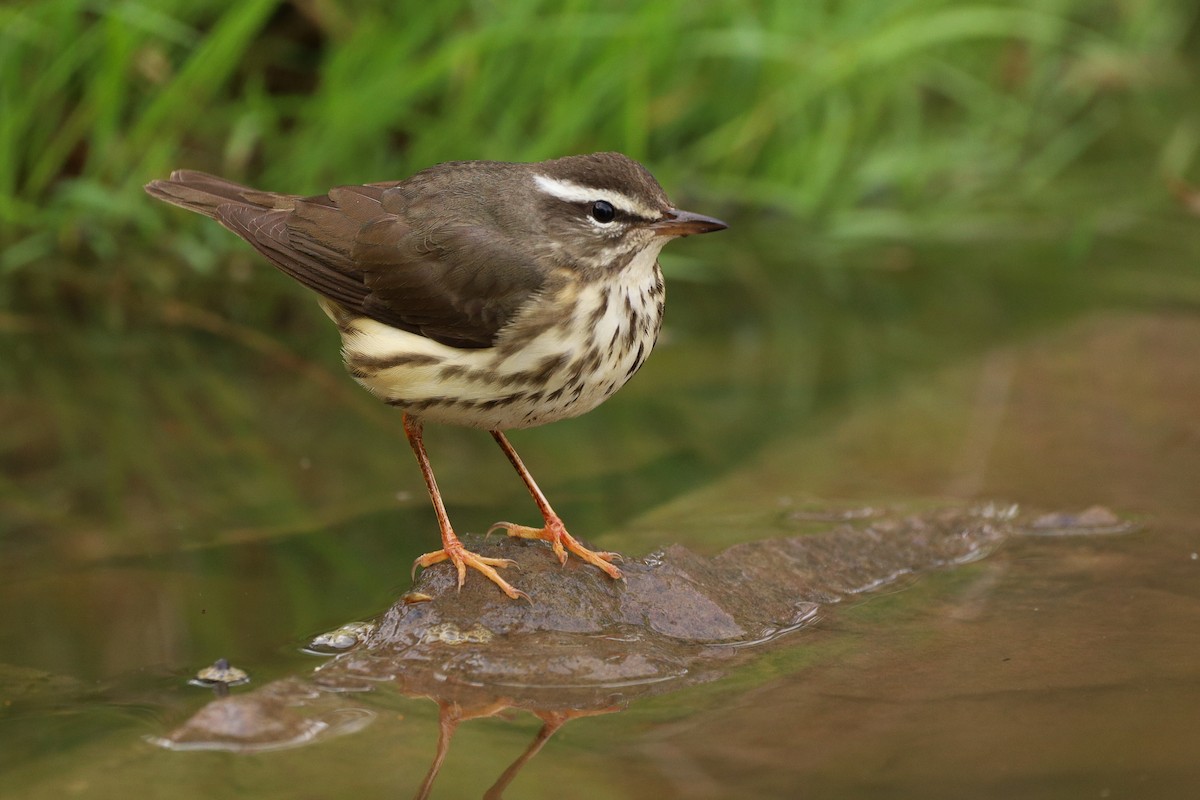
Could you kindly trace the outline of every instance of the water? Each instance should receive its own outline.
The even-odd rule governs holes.
[[[175,752],[152,744],[204,709],[213,693],[186,684],[197,670],[224,656],[253,676],[237,697],[294,677],[306,680],[329,659],[302,652],[314,634],[381,613],[409,588],[408,563],[437,540],[431,513],[396,418],[338,374],[335,339],[317,312],[262,329],[182,304],[139,318],[124,329],[40,335],[37,326],[6,333],[0,383],[0,564],[0,768],[6,797],[205,796],[415,796],[425,782],[440,739],[448,746],[432,797],[476,797],[507,781],[507,797],[649,797],[1190,797],[1200,785],[1194,749],[1200,735],[1200,423],[1200,324],[1196,275],[1168,251],[1113,246],[1073,262],[1056,248],[960,249],[866,257],[861,265],[766,270],[721,253],[732,277],[689,281],[689,261],[672,265],[667,338],[635,382],[590,416],[513,436],[515,444],[573,531],[601,547],[643,557],[679,541],[703,557],[729,547],[994,501],[1027,515],[1102,506],[1138,527],[1127,533],[1012,536],[982,560],[929,572],[892,575],[874,591],[824,605],[796,631],[705,664],[703,680],[667,682],[652,691],[535,715],[518,697],[470,696],[442,706],[393,682],[340,698],[326,733],[301,748],[247,752]],[[458,528],[480,532],[497,519],[530,522],[536,513],[486,434],[431,428],[427,443]]]

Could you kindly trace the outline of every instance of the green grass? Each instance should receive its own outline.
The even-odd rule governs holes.
[[[434,162],[460,158],[537,159],[600,149],[619,149],[647,162],[673,194],[720,213],[770,213],[789,229],[838,246],[919,238],[993,237],[1012,234],[1015,212],[1028,211],[1072,168],[1139,161],[1140,180],[1116,194],[1118,204],[1162,196],[1159,170],[1185,175],[1194,165],[1200,134],[1193,79],[1197,7],[1186,0],[1135,3],[903,0],[884,3],[710,2],[595,3],[524,0],[492,4],[461,1],[432,4],[285,3],[280,0],[43,0],[0,7],[0,278],[17,290],[0,296],[47,298],[80,286],[119,305],[132,297],[178,293],[182,259],[214,296],[234,245],[232,238],[148,201],[139,186],[177,166],[201,168],[281,190],[316,193],[333,184],[399,177]],[[119,262],[120,275],[87,271],[96,262]],[[175,255],[148,265],[129,253]],[[1061,203],[1047,213],[1055,219],[1075,214]]]

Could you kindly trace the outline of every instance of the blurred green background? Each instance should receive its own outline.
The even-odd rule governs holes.
[[[43,0],[0,7],[0,269],[6,290],[0,304],[11,326],[42,304],[84,292],[83,313],[102,309],[112,318],[140,299],[203,292],[208,306],[224,297],[231,253],[246,250],[222,230],[147,201],[139,186],[178,167],[199,168],[274,190],[314,194],[336,184],[400,178],[434,162],[467,158],[532,160],[603,149],[620,150],[647,163],[671,193],[711,212],[763,221],[768,244],[826,260],[855,249],[899,242],[1070,238],[1080,249],[1095,235],[1129,230],[1168,201],[1168,179],[1196,177],[1200,129],[1196,4],[1187,0],[788,2],[658,0],[654,2],[361,2],[257,0]]]

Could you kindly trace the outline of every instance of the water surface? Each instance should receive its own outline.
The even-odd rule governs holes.
[[[973,563],[897,577],[876,590],[825,606],[814,620],[691,683],[553,721],[515,706],[461,703],[456,711],[385,685],[356,696],[344,732],[294,749],[248,753],[171,751],[152,744],[201,710],[213,695],[185,683],[200,668],[223,656],[253,675],[246,693],[321,665],[302,649],[315,633],[380,614],[409,588],[408,564],[437,540],[430,511],[396,417],[339,374],[336,340],[315,309],[265,331],[181,302],[114,331],[18,326],[6,332],[0,382],[0,560],[7,568],[0,603],[0,770],[13,797],[144,796],[413,796],[421,787],[448,719],[458,722],[432,796],[483,796],[550,724],[557,731],[511,778],[506,797],[642,797],[1187,796],[1200,782],[1194,751],[1200,736],[1200,410],[1200,294],[1195,271],[1163,248],[1114,246],[1072,262],[1057,247],[910,252],[827,269],[805,263],[774,270],[725,252],[729,277],[674,262],[665,342],[632,384],[597,412],[512,438],[569,526],[597,546],[641,557],[677,542],[706,557],[733,545],[829,531],[859,512],[917,516],[955,505],[1017,505],[1028,516],[1100,506],[1138,525],[1134,533],[1016,536]],[[458,528],[480,532],[497,519],[532,521],[534,510],[487,435],[431,427],[428,446]]]

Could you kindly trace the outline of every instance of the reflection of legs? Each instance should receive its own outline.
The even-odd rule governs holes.
[[[553,510],[514,449],[501,431],[494,429],[491,433],[523,481],[538,507],[545,521],[544,528],[534,528],[501,521],[493,525],[489,532],[502,528],[511,536],[529,539],[540,539],[550,542],[561,564],[566,564],[568,550],[583,560],[601,569],[614,579],[621,579],[622,573],[610,562],[621,559],[617,553],[591,551],[567,532],[561,520]]]
[[[582,717],[616,712],[622,709],[617,706],[591,710],[541,711],[532,712],[545,722],[523,754],[516,759],[484,794],[484,800],[500,800],[504,792],[527,762],[537,755],[546,743],[566,722]]]
[[[457,568],[459,588],[463,585],[468,567],[480,572],[495,584],[511,598],[528,597],[501,578],[495,568],[514,564],[511,560],[484,557],[466,549],[452,529],[423,444],[421,423],[405,413],[403,417],[404,430],[420,466],[439,524],[443,549],[420,556],[414,563],[414,572],[417,566],[424,568],[448,559]]]
[[[458,703],[439,701],[439,734],[434,761],[431,765],[416,796],[416,800],[424,800],[429,797],[430,791],[448,753],[450,742],[460,722],[480,717],[489,717],[512,706],[511,701],[500,699],[488,705],[476,708],[463,709]]]

